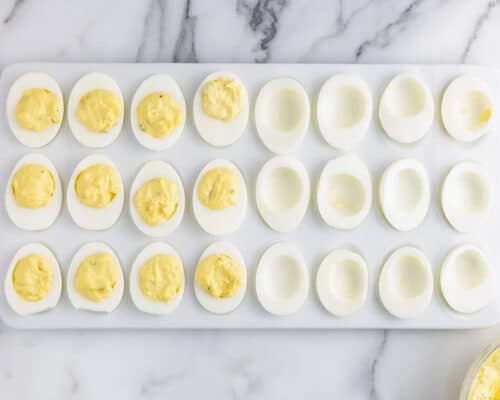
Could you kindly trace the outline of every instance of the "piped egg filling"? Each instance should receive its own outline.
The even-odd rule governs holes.
[[[120,178],[113,167],[103,163],[92,165],[86,168],[79,173],[75,180],[75,184],[74,189],[78,199],[84,205],[94,208],[106,208],[114,200],[121,187]]]
[[[177,184],[169,179],[163,178],[154,178],[145,183],[136,193],[133,200],[135,208],[137,212],[146,224],[153,226],[161,225],[171,219],[176,212],[179,206],[179,196]]]
[[[140,130],[155,138],[163,138],[173,133],[185,119],[185,114],[184,110],[174,97],[164,92],[152,92],[142,98],[137,107],[137,123]]]
[[[146,261],[139,270],[140,286],[141,291],[144,296],[151,301],[167,303],[177,296],[184,284],[184,276],[182,264],[176,256],[169,254],[157,254]]]
[[[226,167],[216,167],[205,172],[198,185],[197,194],[199,201],[206,207],[212,210],[222,210],[234,205],[237,204],[239,195],[238,178],[234,172],[234,171]]]
[[[225,122],[229,122],[235,119],[242,111],[244,98],[243,89],[238,81],[229,77],[221,76],[216,79],[210,80],[203,86],[201,94],[201,100],[203,109],[206,114],[215,119]]]
[[[80,295],[93,302],[99,302],[110,297],[116,285],[119,278],[119,268],[116,264],[112,256],[108,253],[97,253],[88,256],[83,260],[76,271],[75,280],[75,287]]]
[[[84,94],[80,99],[77,108],[77,116],[80,122],[89,130],[96,133],[106,133],[118,123],[123,112],[123,101],[112,90],[99,89],[95,89]]]
[[[197,285],[213,297],[220,298],[224,298],[233,296],[241,290],[242,283],[243,269],[241,265],[234,259],[230,255],[217,253],[218,254],[212,254],[202,259],[196,267],[195,276]]]
[[[61,100],[59,95],[45,88],[32,88],[24,90],[21,98],[17,104],[15,112],[17,123],[24,129],[38,132],[46,130],[53,125],[60,123],[62,118]]]
[[[18,296],[25,301],[34,302],[38,302],[46,298],[53,287],[54,277],[54,267],[46,257],[40,254],[30,254],[18,260],[14,268],[12,276],[12,284]]]
[[[48,168],[39,164],[25,164],[16,171],[12,179],[12,191],[16,204],[22,207],[34,209],[47,206],[51,201],[55,194],[56,189],[54,176]]]

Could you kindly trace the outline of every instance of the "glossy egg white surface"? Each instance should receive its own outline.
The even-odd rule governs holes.
[[[121,132],[123,124],[125,110],[123,96],[120,88],[114,79],[109,75],[99,72],[91,72],[81,77],[75,84],[72,89],[69,97],[67,115],[69,126],[74,136],[78,142],[84,146],[92,148],[103,148],[113,143],[117,138]],[[117,124],[111,128],[108,132],[98,133],[91,131],[80,122],[77,116],[78,105],[82,96],[91,91],[101,89],[112,91],[121,100],[123,112],[119,118]]]
[[[48,249],[45,245],[38,243],[31,243],[23,246],[16,252],[10,263],[8,268],[4,285],[5,296],[9,305],[13,311],[22,316],[30,315],[53,309],[58,303],[61,295],[62,287],[62,280],[61,271],[57,260],[52,251]],[[33,254],[38,254],[44,256],[54,268],[53,283],[52,287],[46,297],[40,301],[36,302],[32,302],[24,300],[17,294],[13,285],[13,275],[16,264],[20,259]]]
[[[60,179],[57,171],[54,165],[48,158],[41,154],[31,153],[18,160],[9,177],[5,193],[5,205],[7,213],[12,222],[18,227],[24,230],[33,231],[37,231],[46,229],[52,225],[59,215],[62,204],[62,188]],[[12,190],[12,180],[17,170],[26,164],[37,164],[42,165],[48,169],[52,174],[54,178],[55,190],[53,197],[47,206],[36,208],[26,208],[21,206],[16,203]]]
[[[73,306],[77,309],[99,312],[112,312],[121,302],[125,287],[123,272],[120,262],[113,249],[103,242],[88,242],[78,249],[71,260],[67,274],[66,283],[68,296]],[[109,253],[115,261],[119,271],[119,277],[115,287],[109,297],[99,302],[91,301],[83,296],[76,290],[75,283],[76,274],[79,267],[85,258],[97,253]]]
[[[356,227],[362,223],[369,213],[372,201],[372,183],[369,170],[363,161],[356,156],[352,155],[345,155],[329,161],[323,169],[319,178],[316,199],[319,212],[325,223],[332,227],[339,229],[351,229]]]
[[[285,154],[293,152],[303,140],[310,122],[310,105],[308,95],[301,83],[291,78],[276,78],[266,83],[260,90],[257,97],[255,107],[255,122],[257,131],[260,138],[264,145],[272,152],[276,154]]]
[[[219,71],[210,74],[202,81],[197,90],[193,102],[193,117],[196,128],[201,137],[209,144],[218,147],[223,147],[231,145],[241,137],[247,126],[249,114],[249,100],[247,90],[244,84],[238,76],[233,73],[226,71]],[[232,79],[236,81],[241,85],[243,92],[243,101],[241,113],[229,122],[221,121],[210,116],[203,111],[201,95],[205,84],[220,77],[224,77]]]
[[[339,74],[332,77],[324,83],[320,90],[317,103],[317,117],[319,128],[325,140],[333,147],[342,150],[349,150],[356,146],[365,136],[371,121],[373,109],[371,92],[366,83],[359,77],[355,75]]]
[[[166,162],[159,160],[153,160],[145,163],[138,172],[132,183],[129,199],[130,211],[133,221],[139,230],[148,236],[155,237],[164,236],[175,231],[182,221],[185,209],[185,193],[183,184],[181,179],[175,168]],[[175,183],[178,189],[179,199],[178,207],[171,219],[160,225],[152,226],[147,224],[141,217],[136,210],[134,203],[134,198],[137,191],[150,180],[155,178],[165,178]]]
[[[119,218],[123,208],[124,200],[124,190],[120,172],[112,160],[103,155],[98,154],[94,154],[86,157],[79,162],[74,169],[68,184],[66,199],[68,210],[74,222],[83,229],[92,230],[104,230],[110,228]],[[109,165],[115,169],[120,179],[120,189],[113,201],[105,208],[92,208],[80,202],[75,191],[75,182],[77,177],[81,171],[95,164],[101,164],[101,163]]]
[[[53,140],[59,131],[64,115],[64,103],[62,93],[59,85],[50,75],[43,73],[31,72],[19,76],[14,82],[10,88],[6,100],[6,115],[7,121],[12,132],[15,136],[23,145],[33,148],[39,148],[44,146]],[[22,128],[17,122],[16,113],[16,108],[18,103],[22,97],[25,90],[35,88],[48,89],[60,98],[61,122],[54,124],[44,131],[36,132]]]
[[[134,94],[130,108],[130,119],[132,130],[138,142],[149,150],[158,151],[166,150],[175,144],[183,132],[187,115],[186,110],[186,103],[182,91],[176,81],[168,75],[164,74],[155,74],[144,80],[139,86]],[[175,130],[163,138],[156,138],[149,135],[141,130],[138,125],[137,118],[137,107],[143,98],[153,92],[165,92],[175,99],[184,112],[184,119]]]
[[[149,314],[160,315],[164,315],[172,313],[178,307],[182,300],[184,294],[185,284],[184,269],[182,261],[177,251],[169,244],[162,242],[153,242],[142,249],[135,259],[130,272],[129,287],[132,300],[135,305],[139,310]],[[184,283],[181,287],[177,295],[167,303],[159,301],[152,301],[143,294],[140,287],[140,269],[148,260],[159,254],[173,255],[180,263],[182,268]]]

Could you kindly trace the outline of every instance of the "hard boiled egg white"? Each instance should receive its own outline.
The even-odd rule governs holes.
[[[359,225],[366,217],[370,209],[372,200],[372,186],[370,174],[366,165],[357,157],[353,155],[344,155],[328,162],[321,173],[318,183],[317,198],[318,209],[323,220],[329,225],[335,228],[342,229],[351,229]]]
[[[68,270],[66,282],[67,286],[68,296],[73,306],[78,309],[100,312],[111,312],[120,304],[124,290],[124,280],[122,268],[119,260],[113,250],[106,244],[102,242],[89,242],[81,247],[75,254],[72,259]],[[86,257],[93,255],[99,253],[109,253],[118,267],[119,273],[118,279],[110,297],[106,298],[99,302],[95,302],[88,299],[81,295],[76,289],[75,284],[77,271],[80,265]]]
[[[445,259],[442,265],[440,276],[441,291],[446,301],[450,307],[459,312],[466,313],[474,313],[484,308],[490,304],[495,296],[495,279],[493,268],[486,258],[483,252],[478,247],[471,245],[463,245],[452,250]]]
[[[98,154],[94,154],[86,157],[78,163],[73,172],[67,188],[67,204],[68,210],[72,218],[77,225],[84,229],[93,230],[104,230],[110,228],[117,220],[122,212],[124,200],[123,183],[118,169],[111,159],[105,156]],[[120,179],[120,189],[111,203],[105,208],[93,208],[81,203],[76,194],[75,189],[75,181],[81,171],[95,164],[106,164],[114,168]]]
[[[12,85],[8,93],[6,101],[6,115],[9,126],[16,138],[25,146],[33,148],[38,148],[47,145],[57,134],[61,125],[64,113],[64,106],[63,97],[59,85],[50,75],[43,73],[26,73],[18,78]],[[25,129],[18,124],[16,116],[16,108],[23,95],[24,91],[33,88],[47,89],[58,96],[60,100],[61,119],[59,123],[54,124],[44,131],[37,132]]]
[[[60,299],[62,288],[62,280],[60,268],[57,260],[53,253],[44,245],[37,243],[31,243],[21,247],[14,256],[8,268],[6,276],[4,288],[7,301],[10,307],[18,314],[24,316],[42,312],[51,309],[56,306]],[[13,275],[17,262],[23,258],[35,254],[44,256],[54,268],[53,282],[50,290],[46,297],[37,302],[26,301],[17,294],[13,285]]]
[[[342,150],[347,150],[352,148],[363,139],[368,129],[372,115],[372,100],[369,88],[363,80],[354,75],[339,74],[334,76],[324,83],[319,93],[317,105],[317,117],[320,130],[325,140],[333,147]]]
[[[155,151],[162,151],[172,146],[176,143],[183,131],[185,125],[186,105],[183,93],[175,80],[167,74],[157,74],[151,76],[143,81],[137,89],[133,97],[130,109],[130,117],[132,129],[136,138],[140,144],[149,149]],[[174,98],[180,106],[184,113],[184,120],[177,126],[173,132],[162,138],[156,138],[145,133],[139,128],[137,120],[137,107],[143,98],[153,92],[165,92]]]
[[[283,242],[271,246],[263,254],[258,264],[256,274],[256,291],[258,299],[263,308],[270,313],[281,316],[292,314],[299,310],[303,304],[309,292],[309,273],[303,256],[300,251],[294,244]]]
[[[62,189],[60,180],[56,168],[48,158],[40,154],[28,154],[20,159],[16,164],[10,174],[5,194],[5,205],[7,213],[14,224],[20,228],[26,230],[33,231],[46,229],[54,223],[58,216],[62,205]],[[54,194],[49,204],[43,207],[37,208],[26,208],[17,204],[14,197],[12,189],[12,180],[17,170],[27,164],[36,164],[44,166],[51,172],[54,179],[55,189]]]
[[[296,149],[305,136],[310,120],[310,107],[308,95],[302,85],[296,80],[289,78],[277,78],[266,83],[261,89],[257,97],[255,108],[255,121],[258,134],[264,145],[272,152],[278,154],[290,153]]]
[[[475,140],[487,133],[490,129],[493,119],[494,109],[492,97],[489,88],[483,80],[469,75],[464,75],[455,79],[449,84],[444,93],[441,105],[441,114],[443,123],[448,133],[454,138],[460,141],[466,142],[470,142]]]
[[[422,164],[418,161],[413,159],[401,159],[389,165],[383,173],[380,182],[379,190],[380,204],[385,217],[394,228],[401,231],[406,231],[414,229],[423,221],[427,214],[430,203],[430,182],[426,171]]]
[[[299,160],[289,156],[278,156],[266,162],[260,171],[257,179],[256,188],[256,201],[257,207],[264,221],[273,229],[279,232],[288,232],[293,230],[299,225],[303,218],[308,206],[310,197],[310,184],[306,169]]]
[[[146,313],[159,315],[163,315],[171,313],[178,307],[183,297],[185,285],[185,281],[183,276],[183,283],[177,295],[171,300],[168,303],[159,301],[153,301],[146,297],[141,290],[140,285],[140,269],[148,260],[157,255],[162,254],[171,255],[175,257],[179,262],[182,265],[182,261],[176,250],[171,246],[162,242],[155,242],[146,246],[137,256],[132,265],[129,284],[131,297],[134,303],[138,309]],[[184,272],[183,266],[182,268],[183,274]]]
[[[133,221],[140,230],[147,235],[154,237],[164,236],[172,232],[178,227],[182,220],[185,209],[185,196],[184,187],[181,179],[176,170],[169,164],[163,161],[158,160],[154,160],[148,162],[141,167],[132,184],[130,192],[130,210]],[[173,216],[166,222],[160,225],[152,226],[147,224],[138,213],[134,204],[134,198],[137,191],[150,180],[156,178],[164,178],[175,183],[177,187],[179,198],[178,207]]]
[[[120,88],[113,78],[106,74],[98,72],[93,72],[87,74],[80,78],[73,87],[68,102],[68,109],[67,113],[69,126],[75,138],[84,146],[94,148],[101,148],[109,145],[115,141],[121,132],[124,118],[123,96]],[[100,89],[112,91],[121,100],[122,106],[122,112],[116,124],[109,131],[101,133],[92,132],[85,126],[81,123],[77,116],[78,105],[82,96],[91,91]]]
[[[479,229],[486,220],[492,205],[493,181],[485,167],[475,162],[461,162],[453,167],[447,175],[443,183],[441,194],[441,203],[443,211],[449,223],[459,232],[471,232]]]
[[[352,251],[345,249],[338,249],[333,251],[324,258],[319,267],[316,282],[316,287],[319,299],[326,310],[337,316],[346,316],[355,312],[365,303],[367,295],[368,279],[367,265],[363,257]]]
[[[380,100],[379,115],[380,121],[384,130],[389,137],[398,142],[403,143],[413,143],[423,138],[430,129],[434,116],[434,101],[431,92],[425,83],[418,76],[411,74],[401,74],[392,79],[384,91]]]
[[[383,265],[379,280],[379,293],[381,301],[388,312],[397,317],[403,319],[414,318],[422,314],[430,303],[433,291],[433,275],[429,261],[423,252],[415,247],[405,246],[394,251],[387,259]]]

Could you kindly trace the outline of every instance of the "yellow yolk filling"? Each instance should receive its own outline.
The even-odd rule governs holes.
[[[23,300],[31,302],[38,302],[47,297],[53,285],[54,273],[54,267],[45,256],[37,254],[32,254],[19,259],[15,266],[12,277],[12,283],[15,290],[19,297]]]
[[[212,168],[203,175],[198,185],[197,193],[199,201],[205,206],[212,210],[222,210],[237,203],[239,193],[238,189],[238,177],[229,167]]]
[[[144,97],[140,102],[137,108],[137,122],[140,129],[147,134],[155,138],[163,138],[169,135],[176,130],[179,125],[184,122],[185,116],[184,111],[174,97],[164,92],[153,92]]]
[[[50,170],[42,165],[36,164],[25,164],[16,171],[12,179],[12,192],[17,205],[27,208],[38,208],[47,206],[52,199],[55,193],[55,182],[54,177]]]
[[[33,88],[24,90],[23,94],[16,107],[15,113],[17,122],[22,129],[31,130],[37,132],[44,131],[53,125],[61,122],[61,109],[62,104],[60,96],[47,89],[39,88]]]
[[[234,79],[223,77],[221,77],[214,80],[207,82],[203,87],[201,95],[202,108],[206,114],[215,119],[225,122],[230,122],[240,114],[243,108],[243,87]]]
[[[235,295],[241,289],[243,277],[243,267],[230,256],[223,254],[212,254],[203,259],[198,265],[196,269],[195,276],[196,281],[199,286],[212,296],[218,298],[225,298]]]
[[[139,275],[140,279],[140,289],[144,296],[150,300],[158,302],[163,302],[167,303],[173,299],[179,292],[184,282],[184,277],[181,263],[174,255],[159,254],[150,258],[140,269]]]
[[[159,225],[164,223],[171,219],[178,209],[179,203],[179,194],[177,185],[173,181],[163,178],[154,178],[145,183],[136,193],[134,197],[134,205],[138,213],[146,224],[153,226]]]
[[[99,302],[110,297],[119,279],[119,269],[112,256],[108,253],[96,253],[85,258],[80,265],[76,273],[75,286],[77,292],[87,299],[94,302]]]
[[[79,201],[83,204],[93,208],[105,208],[111,203],[119,192],[121,187],[119,176],[116,171],[112,166],[105,164],[95,164],[81,171],[76,178],[74,189]]]
[[[80,122],[89,130],[96,133],[106,133],[117,124],[123,112],[123,102],[115,93],[109,90],[97,89],[88,92],[81,97],[77,109],[77,116]]]
[[[468,400],[495,400],[500,399],[500,349],[496,349],[484,363],[479,370],[474,380],[472,387],[468,396]]]

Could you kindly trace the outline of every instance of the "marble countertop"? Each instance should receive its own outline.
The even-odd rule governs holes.
[[[15,331],[0,325],[0,397],[8,399],[153,399],[198,397],[226,399],[302,398],[309,396],[350,399],[456,399],[465,372],[477,353],[500,334],[500,327],[467,332],[399,331],[201,331],[151,332],[94,331],[82,332],[35,332]],[[0,62],[2,66],[19,61],[81,61],[246,62],[417,63],[481,63],[500,64],[500,51],[496,50],[500,29],[500,1],[476,0],[211,0],[107,0],[70,1],[66,0],[3,0],[0,4]]]

